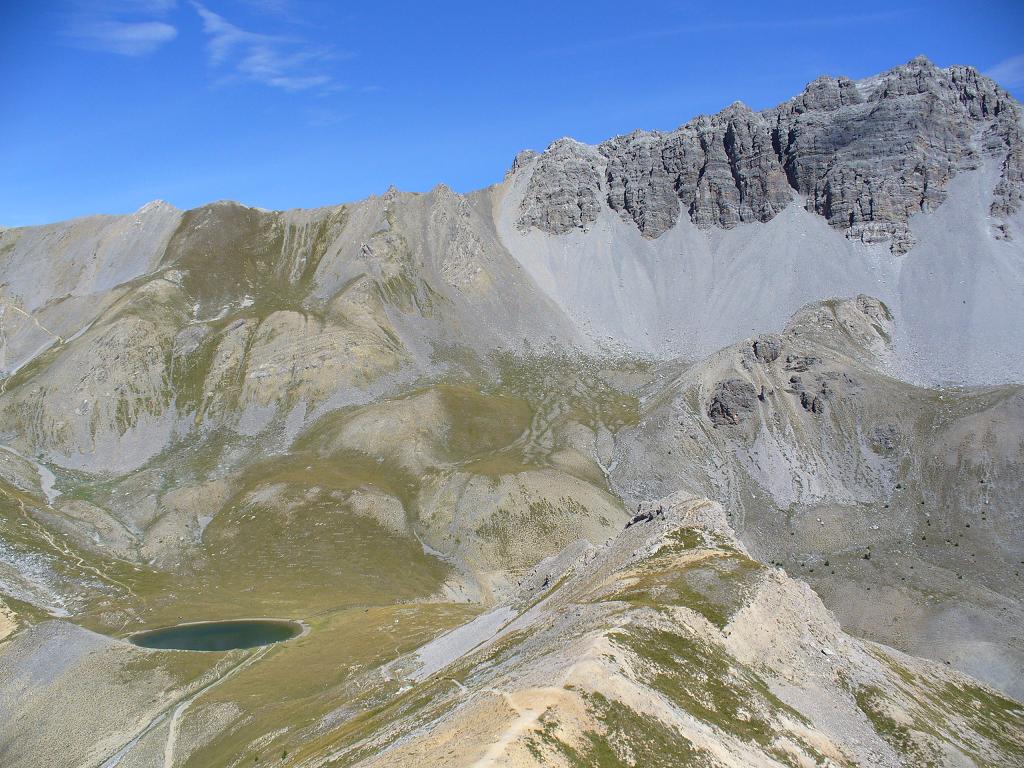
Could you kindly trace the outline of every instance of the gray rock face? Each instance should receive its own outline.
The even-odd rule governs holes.
[[[882,325],[892,322],[893,317],[887,306],[882,302],[876,298],[864,295],[858,295],[855,300],[856,307],[878,325]]]
[[[814,414],[821,414],[824,410],[824,402],[820,396],[804,391],[800,395],[801,406],[807,411]]]
[[[743,104],[737,103],[712,117],[701,116],[676,131],[665,135],[636,133],[604,143],[598,148],[608,159],[606,176],[608,205],[622,216],[632,219],[647,237],[656,237],[674,225],[682,206],[699,227],[732,227],[742,222],[767,221],[789,204],[792,195],[772,147],[769,124]]]
[[[775,361],[780,356],[782,349],[782,342],[780,337],[776,335],[764,335],[755,340],[752,346],[754,355],[761,363],[770,363]]]
[[[801,372],[805,372],[815,364],[820,363],[819,359],[813,356],[799,355],[787,355],[785,362],[785,369],[788,371]]]
[[[600,209],[601,182],[598,164],[599,158],[593,148],[567,138],[553,143],[539,159],[530,181],[519,224],[524,228],[535,227],[550,233],[562,234],[576,228],[584,228],[596,219]],[[516,165],[526,164],[531,157],[520,152]]]
[[[800,194],[808,209],[826,218],[830,225],[865,243],[889,241],[894,253],[903,254],[914,244],[907,222],[913,213],[931,210],[944,200],[946,183],[961,170],[976,168],[983,155],[1002,158],[1002,176],[990,204],[993,216],[1005,218],[1020,209],[1024,184],[1024,148],[1018,103],[999,86],[970,67],[938,68],[922,56],[881,75],[857,82],[844,78],[821,77],[809,84],[802,94],[775,108],[757,114],[739,102],[712,116],[701,116],[672,132],[637,132],[609,140],[593,149],[563,138],[538,157],[518,224],[558,235],[594,222],[603,203],[636,225],[646,237],[656,238],[674,225],[683,210],[698,227],[730,228],[744,222],[768,221]]]
[[[992,215],[999,221],[997,236],[1001,239],[1010,239],[1009,233],[1005,225],[1005,219],[1019,211],[1024,201],[1024,134],[1019,119],[1011,124],[1004,135],[992,137],[1002,140],[1005,145],[1005,158],[1002,166],[1000,179],[993,193],[993,199],[990,210]],[[1011,123],[1010,117],[1005,122]],[[997,144],[995,151],[1000,150]]]
[[[708,408],[708,416],[714,425],[734,425],[740,422],[744,414],[753,410],[758,396],[754,386],[749,383],[739,379],[731,379],[717,383]]]
[[[1013,99],[993,82],[968,66],[940,70],[921,56],[878,77],[855,83],[842,79],[818,78],[802,95],[770,111],[774,118],[773,140],[792,187],[805,196],[807,208],[825,217],[830,224],[867,243],[891,240],[894,253],[905,253],[913,243],[906,221],[912,213],[933,209],[944,200],[946,182],[961,169],[976,167],[980,151],[1006,152],[1019,143],[1019,109]]]

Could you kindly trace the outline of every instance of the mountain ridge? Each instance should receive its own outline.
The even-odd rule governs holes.
[[[938,85],[953,92],[971,117],[1017,118],[1018,125],[1001,126],[1007,133],[997,137],[1007,141],[1007,182],[1020,182],[1021,169],[1019,121],[1020,115],[1019,103],[1005,89],[970,65],[955,65],[939,68],[923,55],[918,55],[908,62],[881,73],[856,80],[840,75],[820,75],[808,83],[801,92],[773,107],[755,111],[738,99],[715,113],[700,114],[671,129],[638,129],[611,137],[595,144],[588,144],[568,135],[552,140],[545,150],[522,149],[516,156],[505,177],[512,174],[527,160],[566,144],[603,149],[634,139],[647,138],[665,139],[695,126],[709,126],[735,116],[756,115],[765,118],[779,118],[786,111],[799,114],[817,109],[835,110],[841,107],[868,102],[882,86],[890,86],[877,101],[895,95],[919,95]],[[314,211],[348,205],[401,191],[410,194],[427,194],[448,185],[440,182],[426,192],[415,192],[389,187],[387,191],[354,200],[295,209],[269,209],[230,199],[212,200],[195,208],[203,208],[220,204],[233,204],[263,212]],[[138,215],[154,207],[169,206],[176,211],[195,210],[178,208],[164,200],[157,198],[142,205],[134,212],[118,214],[88,214],[63,221],[68,222],[97,217]],[[1000,214],[1005,215],[1019,209],[1020,197],[1007,190]],[[61,222],[0,228],[8,230],[44,227]],[[785,149],[776,147],[775,154],[782,155]],[[460,194],[471,195],[486,188]],[[778,132],[783,125],[778,124],[774,130]]]
[[[593,204],[604,190],[608,205],[625,218],[631,218],[647,237],[657,237],[670,228],[679,214],[664,183],[668,184],[699,228],[716,225],[728,228],[744,221],[767,221],[788,205],[790,189],[806,197],[808,207],[867,243],[891,240],[894,253],[904,254],[913,243],[905,226],[909,212],[941,205],[943,184],[954,174],[959,160],[972,160],[974,136],[955,134],[955,120],[941,126],[938,137],[923,135],[918,115],[893,113],[892,124],[879,126],[881,145],[870,149],[886,151],[884,142],[950,140],[962,146],[933,146],[913,157],[921,167],[867,168],[867,173],[909,171],[920,180],[904,176],[899,194],[917,193],[915,200],[899,206],[897,199],[875,199],[874,193],[891,195],[897,192],[844,183],[843,173],[855,173],[863,155],[853,154],[846,166],[822,168],[803,155],[816,152],[834,155],[844,147],[842,137],[815,134],[814,113],[840,113],[871,105],[874,113],[892,101],[909,111],[913,97],[926,97],[921,109],[931,111],[958,106],[962,109],[952,117],[991,122],[986,128],[994,135],[980,138],[1006,144],[1003,172],[991,212],[1007,217],[1020,209],[1020,193],[1012,188],[1021,180],[1023,146],[1018,105],[1012,96],[971,67],[955,66],[940,70],[924,57],[861,81],[822,76],[812,81],[801,93],[777,106],[756,113],[739,101],[712,115],[700,115],[670,131],[637,131],[614,137],[591,148],[608,163],[604,179],[579,156],[579,149],[590,146],[569,138],[556,140],[539,157],[552,153],[556,162],[569,163],[562,155],[576,153],[572,160],[586,179],[575,190],[580,213],[565,219],[550,211],[525,208],[519,226],[537,226],[556,235],[594,221]],[[911,119],[906,139],[895,120]],[[727,165],[731,180],[709,176]],[[847,123],[865,122],[855,113],[845,116]],[[549,195],[542,182],[534,197]],[[764,161],[774,153],[776,165]],[[930,157],[943,151],[950,157]],[[512,166],[522,165],[522,154]],[[993,153],[1002,147],[986,146]]]

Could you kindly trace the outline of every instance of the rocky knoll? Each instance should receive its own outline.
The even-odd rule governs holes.
[[[520,591],[509,601],[394,663],[384,675],[402,681],[404,697],[360,720],[339,711],[340,726],[313,734],[299,755],[299,765],[578,766],[633,765],[670,766],[809,766],[1012,765],[1024,754],[1019,733],[1024,713],[1016,703],[953,671],[844,634],[809,588],[751,557],[733,535],[721,505],[677,493],[653,504],[654,514],[598,547],[579,545],[545,561],[522,579]]]
[[[996,157],[1003,167],[991,204],[991,214],[1000,220],[1020,210],[1024,156],[1019,105],[999,86],[970,67],[956,66],[940,69],[923,57],[861,82],[825,76],[812,81],[800,95],[772,109],[756,113],[739,101],[713,116],[701,116],[668,133],[637,131],[592,147],[567,139],[558,141],[538,158],[517,224],[559,235],[595,222],[603,204],[634,223],[645,237],[658,238],[686,214],[699,228],[731,228],[743,222],[767,222],[788,206],[796,193],[804,199],[806,208],[826,218],[831,226],[867,243],[890,241],[893,253],[904,254],[914,243],[907,222],[913,213],[931,210],[944,201],[947,182],[960,171],[977,168],[981,157]],[[1009,232],[998,224],[1000,237]],[[517,167],[530,158],[518,157]]]

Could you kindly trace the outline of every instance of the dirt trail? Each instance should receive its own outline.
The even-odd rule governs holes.
[[[55,339],[59,343],[64,343],[64,338],[58,334],[51,331],[47,328],[33,315],[23,310],[9,302],[3,302],[3,309],[9,308],[20,314],[29,320],[44,333]]]
[[[197,698],[235,675],[258,660],[269,650],[270,646],[263,646],[230,667],[223,673],[185,697],[174,701],[155,715],[140,732],[129,740],[101,764],[99,768],[115,768],[137,746],[140,741],[165,721],[170,713],[170,722],[168,726],[168,734],[163,753],[163,765],[167,768],[174,765],[174,757],[181,715],[192,705]]]
[[[168,729],[168,736],[164,751],[164,768],[171,768],[173,764],[174,752],[176,744],[180,719],[182,714],[191,706],[198,697],[237,674],[243,669],[253,664],[267,652],[271,646],[264,646],[230,669],[222,676],[209,684],[201,688],[191,696],[177,705],[174,710]]]
[[[0,642],[12,634],[17,627],[17,621],[14,613],[10,611],[1,598],[0,600]]]
[[[0,491],[17,504],[25,519],[47,543],[54,551],[72,561],[77,568],[91,573],[101,580],[118,586],[134,597],[136,596],[130,586],[110,576],[87,562],[65,544],[57,539],[50,531],[29,513],[24,502],[20,497],[0,488]]]
[[[530,689],[514,694],[492,688],[484,689],[489,693],[501,696],[508,706],[517,713],[516,719],[512,721],[498,739],[489,747],[484,755],[473,764],[473,768],[490,768],[501,764],[509,746],[516,742],[520,737],[535,729],[540,718],[550,706],[565,695],[564,689],[560,687]],[[516,701],[525,697],[526,702]]]

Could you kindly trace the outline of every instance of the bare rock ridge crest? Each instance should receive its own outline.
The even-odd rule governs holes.
[[[770,221],[799,194],[808,210],[824,217],[831,226],[865,243],[890,242],[894,254],[905,254],[915,243],[907,222],[913,213],[931,211],[944,201],[948,181],[960,171],[975,169],[983,157],[996,157],[1003,166],[989,210],[999,222],[1020,210],[1024,177],[1024,145],[1019,104],[1004,90],[969,66],[937,67],[922,56],[880,75],[859,81],[823,76],[810,83],[801,94],[774,108],[757,113],[738,101],[713,116],[700,116],[671,132],[638,131],[591,146],[568,139],[558,140],[537,158],[517,224],[559,235],[595,222],[603,205],[635,224],[646,238],[657,238],[673,227],[683,214],[701,229]],[[533,161],[536,154],[528,152],[517,157],[513,173]],[[997,237],[1010,237],[1005,226],[997,223]]]

